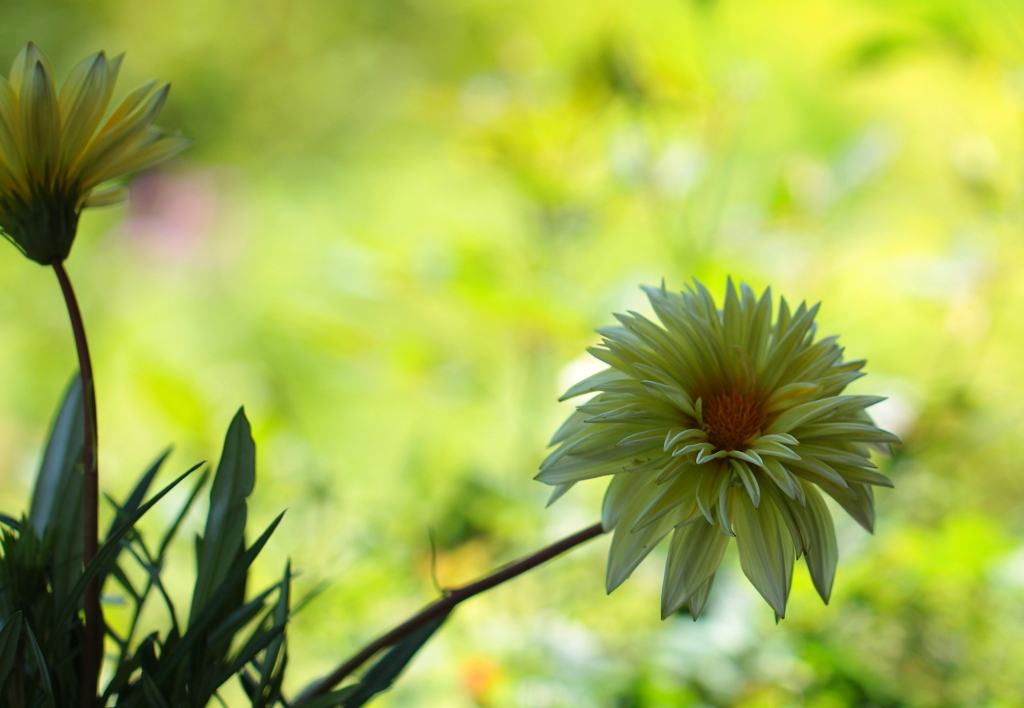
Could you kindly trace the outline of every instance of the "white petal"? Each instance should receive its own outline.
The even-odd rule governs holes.
[[[810,529],[810,544],[806,551],[806,562],[816,589],[826,605],[829,599],[838,561],[838,553],[834,527],[830,513],[818,490],[811,484],[802,481],[807,499],[807,504],[804,515]]]
[[[553,491],[548,501],[546,506],[550,506],[553,504],[574,486],[574,482],[557,485]]]
[[[638,514],[632,530],[637,530],[642,527],[656,521],[679,507],[683,507],[682,512],[684,517],[697,510],[695,498],[695,494],[700,473],[691,473],[677,476],[667,484],[659,485],[653,492],[650,503]]]
[[[685,601],[695,622],[698,619],[706,604],[715,577],[714,573]]]
[[[636,567],[673,528],[675,524],[672,516],[668,515],[651,524],[636,531],[630,531],[635,521],[638,509],[646,505],[646,499],[639,497],[628,502],[614,533],[609,554],[606,579],[606,590],[610,593],[626,580]]]
[[[676,529],[672,538],[662,591],[662,619],[675,612],[712,577],[720,565],[730,538],[716,526],[699,519],[689,525]]]
[[[606,491],[603,503],[602,514],[602,522],[605,532],[610,531],[616,527],[628,502],[635,489],[646,483],[643,474],[635,473],[620,473],[613,478]]]
[[[730,462],[732,468],[739,476],[752,502],[755,507],[759,506],[761,497],[760,487],[752,470],[743,462],[739,460],[732,459]]]
[[[613,381],[627,379],[626,375],[612,368],[608,368],[587,377],[571,387],[558,399],[562,401],[584,394],[603,390],[604,385]]]
[[[759,508],[755,508],[747,495],[739,494],[735,499],[733,523],[736,531],[741,566],[745,574],[759,592],[780,617],[784,617],[792,569],[794,550],[788,531],[783,529],[774,504],[766,500]],[[784,532],[789,543],[783,538]]]
[[[804,424],[818,419],[832,412],[841,402],[840,397],[835,396],[796,406],[784,412],[764,431],[768,434],[776,434],[787,433]]]

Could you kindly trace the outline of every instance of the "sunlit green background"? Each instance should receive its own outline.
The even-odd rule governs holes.
[[[268,583],[292,557],[299,593],[330,584],[292,623],[291,693],[432,597],[430,529],[436,538],[438,582],[453,587],[597,519],[604,481],[581,485],[548,510],[546,488],[531,479],[567,404],[555,403],[562,388],[594,368],[582,353],[614,311],[647,309],[637,285],[700,279],[721,294],[727,274],[795,300],[823,301],[819,332],[841,334],[850,358],[867,357],[869,375],[856,389],[891,396],[875,417],[906,440],[889,464],[897,489],[879,493],[879,521],[873,538],[838,513],[841,560],[832,604],[823,608],[800,566],[787,618],[778,625],[729,555],[703,619],[659,619],[660,559],[651,558],[610,598],[602,591],[607,538],[463,606],[378,706],[663,708],[673,706],[1018,706],[1024,704],[1024,327],[1024,6],[1016,0],[645,0],[164,0],[40,0],[0,5],[0,63],[34,39],[62,75],[93,50],[127,51],[121,91],[155,75],[174,84],[161,124],[196,138],[187,154],[136,181],[130,204],[87,214],[68,266],[80,293],[97,368],[103,487],[117,498],[168,443],[176,445],[165,479],[200,459],[213,459],[234,409],[244,403],[258,441],[259,477],[249,516],[258,525],[289,509],[259,568]],[[0,509],[22,509],[52,412],[75,367],[71,336],[54,276],[0,244]],[[185,543],[175,561],[180,594],[193,573]]]

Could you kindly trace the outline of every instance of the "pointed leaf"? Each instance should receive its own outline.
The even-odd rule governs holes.
[[[24,626],[26,641],[26,647],[29,655],[35,665],[39,678],[39,686],[43,692],[43,705],[49,708],[56,708],[56,701],[54,695],[49,668],[29,623],[25,622]]]
[[[55,626],[61,627],[70,620],[76,609],[80,606],[83,593],[90,580],[97,574],[119,549],[120,544],[125,535],[133,528],[135,523],[154,505],[179,483],[195,470],[200,465],[196,465],[173,481],[129,517],[121,528],[101,545],[96,555],[79,576],[63,604],[57,612]],[[53,643],[61,634],[54,632],[47,643],[47,653],[53,648]]]
[[[0,630],[0,692],[2,692],[6,681],[11,672],[17,657],[19,640],[21,636],[22,611],[15,611]]]
[[[67,493],[67,478],[72,475],[81,457],[84,444],[84,412],[80,377],[76,373],[66,390],[61,405],[53,422],[41,465],[37,475],[30,507],[29,518],[38,536],[42,539],[50,524],[55,518],[61,496]]]
[[[374,696],[390,688],[401,672],[416,654],[443,623],[448,615],[445,615],[414,632],[395,645],[370,668],[358,684],[359,688],[344,702],[344,708],[358,708],[364,705]]]
[[[246,498],[252,491],[255,480],[255,445],[252,439],[249,425],[243,409],[239,409],[230,425],[225,438],[222,455],[210,493],[210,505],[201,550],[197,555],[197,575],[190,614],[190,622],[207,604],[228,573],[234,560],[244,549],[244,533],[247,513]]]

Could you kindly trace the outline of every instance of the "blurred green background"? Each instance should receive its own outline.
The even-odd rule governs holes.
[[[250,518],[258,524],[290,509],[259,567],[269,583],[291,555],[300,592],[330,584],[292,623],[291,692],[436,595],[431,578],[430,528],[437,540],[437,579],[450,587],[596,520],[605,481],[582,484],[548,510],[548,488],[530,480],[568,404],[555,403],[560,390],[595,367],[582,353],[615,310],[647,309],[637,285],[699,278],[720,294],[727,274],[795,300],[823,301],[819,333],[840,333],[850,358],[867,357],[869,375],[856,390],[890,395],[875,417],[906,440],[889,464],[897,489],[881,491],[875,537],[838,514],[841,561],[832,604],[823,608],[800,565],[787,619],[778,624],[728,556],[703,619],[658,619],[662,557],[649,560],[610,598],[603,591],[606,538],[463,606],[378,705],[385,707],[670,707],[1016,706],[1024,704],[1024,326],[1024,145],[1024,5],[1017,0],[647,0],[347,0],[40,0],[0,4],[0,62],[34,39],[64,75],[86,53],[128,51],[119,92],[155,75],[174,84],[161,124],[196,138],[187,154],[135,181],[130,204],[87,213],[68,266],[82,300],[98,375],[102,486],[117,499],[167,443],[177,445],[165,477],[216,454],[233,410],[244,403],[258,439],[259,475]],[[0,243],[0,510],[23,509],[50,417],[75,366],[71,336],[54,276]],[[193,571],[184,543],[175,561],[182,593]]]

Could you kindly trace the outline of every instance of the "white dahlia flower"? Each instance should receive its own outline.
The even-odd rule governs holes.
[[[616,316],[621,325],[598,330],[604,341],[589,351],[610,367],[574,385],[561,399],[596,393],[565,421],[550,443],[557,446],[545,460],[536,479],[556,487],[552,501],[578,481],[612,474],[603,505],[603,527],[614,532],[605,582],[609,593],[621,584],[664,536],[673,533],[662,592],[663,618],[687,605],[695,620],[702,610],[730,539],[736,537],[742,570],[780,619],[785,613],[795,560],[804,557],[817,591],[827,604],[838,560],[833,521],[821,493],[826,492],[870,533],[874,519],[873,486],[893,486],[869,459],[871,448],[884,452],[899,438],[875,426],[865,409],[883,399],[875,396],[841,395],[847,384],[862,376],[863,361],[845,361],[834,336],[814,341],[818,305],[791,310],[783,298],[773,323],[771,289],[758,298],[745,283],[737,291],[730,280],[721,310],[701,283],[678,294],[657,288],[644,288],[662,326],[636,313]]]

